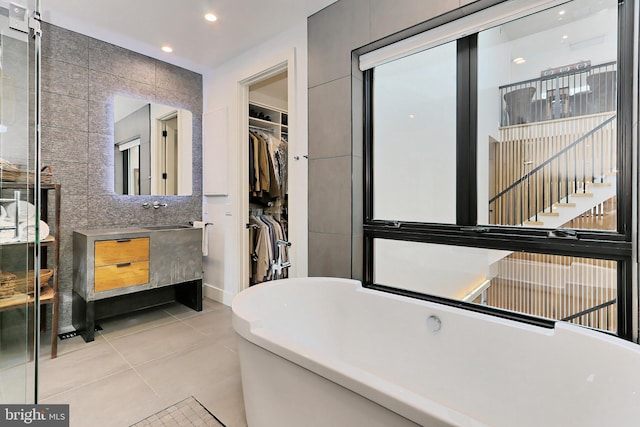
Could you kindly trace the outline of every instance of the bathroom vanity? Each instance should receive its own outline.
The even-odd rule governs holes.
[[[202,311],[202,229],[184,226],[152,226],[148,227],[80,230],[73,232],[73,325],[87,343],[93,340],[97,320],[173,301],[178,301],[197,311]]]

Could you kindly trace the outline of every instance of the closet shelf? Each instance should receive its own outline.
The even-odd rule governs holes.
[[[249,118],[249,123],[252,124],[256,124],[272,126],[281,126],[279,123],[256,118],[252,117]]]
[[[273,132],[276,137],[280,138],[281,135],[288,133],[288,115],[287,111],[274,107],[250,101],[249,106],[249,125],[255,127],[265,129],[263,130]],[[254,117],[259,114],[265,117],[269,116],[269,120],[265,120],[264,118]]]

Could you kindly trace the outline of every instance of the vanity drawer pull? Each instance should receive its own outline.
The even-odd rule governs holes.
[[[120,263],[115,266],[119,268],[122,267],[126,267],[131,265],[131,262],[127,262],[125,263]]]
[[[131,239],[123,238],[125,239],[117,239],[116,242],[120,243],[124,243],[131,242]]]

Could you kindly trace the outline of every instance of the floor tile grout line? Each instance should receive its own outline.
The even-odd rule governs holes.
[[[58,356],[61,356],[75,353],[75,352],[83,350],[88,347],[83,346],[79,346],[76,348],[72,348],[66,351],[64,350],[64,346],[59,343],[58,346]],[[101,342],[97,340],[93,340],[95,341],[89,343],[85,342],[83,343],[86,345],[93,343],[98,344]],[[48,344],[46,349],[45,347],[46,352],[50,352],[50,344]],[[46,357],[46,354],[43,354],[44,358],[44,360],[53,360],[49,358],[51,357]],[[101,337],[106,340],[103,336],[99,335],[97,337]],[[42,350],[41,348],[41,352],[42,354]],[[80,337],[80,335],[77,336]]]
[[[134,368],[139,368],[151,363],[177,356],[199,348],[204,344],[201,342],[197,342],[190,345],[180,348],[180,349],[156,358],[150,359],[138,364],[131,366]],[[237,354],[237,351],[224,344],[221,344],[221,347],[225,348],[225,349]],[[212,336],[200,333],[205,338],[212,338]]]
[[[136,367],[140,367],[145,365],[148,363],[156,361],[161,360],[169,356],[177,354],[181,350],[177,350],[162,356],[154,358],[149,359],[141,363],[135,364],[135,365],[128,360],[121,352],[117,350],[113,344],[109,342],[109,343],[114,349],[126,362],[131,368],[135,370]],[[171,322],[171,324],[174,323],[178,323],[176,322]],[[192,347],[185,347],[187,349]],[[131,334],[129,336],[133,335],[135,334]],[[121,337],[116,338],[117,339]]]
[[[175,319],[158,325],[151,326],[135,331],[116,336],[117,337],[112,337],[111,340],[116,340],[121,338],[128,337],[135,334],[149,331],[159,327],[166,326],[174,323],[179,319]],[[100,336],[105,337],[103,338],[108,339],[107,336],[109,332],[100,331]]]
[[[202,332],[195,327],[183,320],[180,320],[181,322],[182,323],[204,337],[208,337],[208,335]],[[192,318],[188,318],[184,320],[187,320],[191,319]]]
[[[206,309],[203,306],[203,310],[199,312],[194,311],[193,313],[189,312],[181,313],[177,315],[174,314],[164,309],[162,310],[164,311],[168,314],[181,321],[209,313],[225,309],[226,308],[228,308],[220,303],[223,306],[214,308]],[[181,314],[186,314],[184,313],[189,313],[189,315],[184,317],[177,317]]]
[[[59,392],[43,398],[39,395],[39,400],[47,400],[65,393],[71,392],[79,389],[86,386],[91,385],[98,382],[109,378],[123,373],[133,369],[131,367],[127,367],[104,376],[90,381],[70,388],[66,390]]]
[[[178,354],[182,351],[187,351],[196,348],[202,344],[200,341],[159,357],[147,360],[141,363],[133,365],[120,353],[106,336],[107,335],[100,334],[123,359],[133,368],[139,367],[151,362],[160,360]],[[204,338],[210,338],[210,336],[198,330],[181,319],[176,318],[177,321],[170,322],[143,330],[134,332],[130,334],[114,338],[114,341],[127,336],[129,337],[133,335],[165,326],[178,323],[182,323],[197,333]],[[191,319],[192,317],[185,319],[186,320]]]
[[[128,366],[127,368],[120,369],[106,375],[72,387],[68,389],[54,394],[45,398],[46,399],[56,396],[60,394],[75,390],[82,387],[121,373],[133,368],[129,362],[105,339],[104,340],[105,343],[110,345],[119,355],[122,359]],[[64,353],[59,354],[59,356],[63,356],[86,350],[89,348],[87,347],[79,347],[75,349]],[[102,344],[99,342],[93,342],[98,345]],[[55,360],[53,359],[44,359],[47,360]]]
[[[191,319],[198,316],[216,311],[225,309],[227,307],[223,305],[220,307],[218,307],[207,310],[203,310],[199,312],[195,312],[191,315],[183,318],[176,315],[170,312],[165,308],[160,308],[160,312],[161,311],[169,316],[175,320],[164,323],[146,328],[141,329],[133,332],[123,334],[111,339],[115,340],[121,338],[130,336],[138,333],[147,331],[174,323],[177,321],[183,322],[184,320]],[[97,333],[106,340],[108,339],[107,336],[110,332],[101,331]]]
[[[150,388],[160,401],[164,402],[162,397],[158,392],[144,377],[134,366],[133,368],[132,368],[138,377],[143,381],[145,385]]]
[[[227,345],[223,344],[222,343],[222,347],[223,347],[229,350],[235,354],[239,354],[238,353],[237,349],[235,349]]]
[[[121,358],[125,360],[125,361],[135,373],[144,383],[147,387],[149,387],[156,396],[161,400],[162,400],[162,398],[158,392],[154,389],[140,373],[135,367],[113,344],[107,340],[108,343],[113,349]]]
[[[131,363],[109,340],[105,337],[105,340],[110,347],[117,353],[120,358],[122,358],[129,367],[133,369],[134,367]]]
[[[200,331],[195,327],[186,322],[187,321],[204,314],[225,310],[226,306],[221,306],[197,313],[192,316],[184,318],[179,318],[163,309],[160,310],[170,315],[175,320],[165,323],[147,328],[127,334],[111,338],[104,331],[99,332],[99,336],[122,358],[129,368],[123,369],[116,372],[79,385],[47,397],[47,399],[62,393],[73,390],[109,377],[116,374],[121,373],[129,369],[133,369],[138,375],[140,375],[136,368],[146,365],[148,363],[174,356],[184,351],[189,351],[202,345],[202,343],[198,342],[157,358],[151,359],[139,364],[134,365],[115,347],[112,341],[165,326],[180,322],[183,323],[203,337],[208,338],[213,337]],[[64,353],[61,355],[67,355],[87,349],[83,345]],[[224,348],[235,353],[235,350],[226,345],[222,344]]]
[[[164,312],[175,319],[175,320],[179,321],[181,319],[179,318],[175,315],[164,309],[163,308],[163,312]]]
[[[132,366],[135,369],[146,365],[150,363],[155,362],[172,357],[174,357],[184,352],[189,351],[201,345],[201,343],[199,342],[192,345],[187,346],[180,349],[164,355],[151,359],[147,360],[143,362]]]
[[[183,321],[187,319],[190,319],[199,315],[216,311],[221,310],[225,308],[225,306],[220,307],[208,310],[204,310],[201,312],[197,312],[189,317],[181,318],[174,314],[168,311],[164,308],[160,308],[161,311],[167,314],[175,320],[173,321],[153,326],[129,333],[123,334],[112,339],[115,340],[123,337],[130,336],[142,332],[147,331],[174,323],[177,323],[174,321]],[[107,339],[108,332],[100,331],[99,335]]]

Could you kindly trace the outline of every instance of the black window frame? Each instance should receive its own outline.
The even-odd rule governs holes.
[[[632,0],[620,0],[618,4],[617,101],[617,140],[619,176],[617,182],[617,232],[575,229],[575,235],[570,238],[551,237],[547,229],[477,224],[477,33],[457,40],[457,74],[456,209],[456,224],[405,222],[398,218],[391,221],[374,219],[373,212],[373,151],[373,93],[374,69],[364,70],[364,111],[363,236],[363,286],[369,288],[472,310],[548,328],[552,328],[557,320],[553,320],[403,289],[374,282],[374,240],[383,239],[538,253],[553,255],[612,260],[617,262],[617,337],[628,340],[633,340],[633,298],[632,217],[633,141],[632,137],[633,117],[633,91],[621,89],[633,87],[634,38],[634,5]],[[360,55],[431,29],[508,0],[481,0],[470,5],[453,11],[359,49],[355,54]]]

